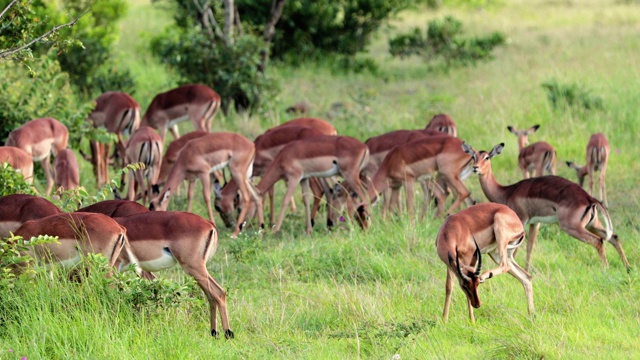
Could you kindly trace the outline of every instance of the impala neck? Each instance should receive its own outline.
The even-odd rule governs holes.
[[[178,187],[181,182],[186,179],[185,174],[183,167],[180,163],[176,162],[170,173],[168,178],[163,187],[160,193],[159,199],[162,199],[165,195],[166,192],[172,189],[175,191]],[[168,198],[166,202],[168,205]]]
[[[279,160],[278,156],[269,166],[262,177],[260,181],[256,187],[261,195],[262,195],[275,184],[278,180],[285,178],[284,174],[280,167]]]
[[[489,201],[504,204],[506,201],[507,196],[506,193],[506,188],[498,183],[495,178],[492,172],[489,166],[488,173],[479,175],[479,181],[482,189],[485,195]]]
[[[387,180],[387,171],[381,166],[375,174],[373,178],[368,185],[368,196],[371,204],[375,203],[380,193],[384,191],[389,187],[389,183]]]

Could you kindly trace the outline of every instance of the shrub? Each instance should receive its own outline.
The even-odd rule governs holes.
[[[35,191],[33,190],[32,186],[26,183],[23,174],[15,171],[8,163],[0,163],[0,196],[15,194],[28,194],[35,195]]]
[[[602,97],[591,93],[593,92],[582,85],[574,83],[563,84],[554,79],[545,82],[541,85],[545,91],[548,99],[554,110],[562,110],[569,109],[589,111],[594,110],[604,110],[604,105]]]
[[[464,33],[463,24],[452,17],[446,17],[442,20],[434,20],[429,22],[427,30],[424,37],[420,29],[415,28],[408,33],[401,34],[389,40],[389,50],[392,56],[403,58],[416,55],[423,57],[425,61],[430,62],[444,61],[445,67],[474,65],[479,61],[486,61],[493,58],[493,50],[497,47],[505,44],[506,38],[504,34],[495,32],[487,36],[466,38],[462,37]]]

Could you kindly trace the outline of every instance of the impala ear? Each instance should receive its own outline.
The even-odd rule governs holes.
[[[491,158],[501,153],[504,147],[504,143],[499,143],[501,144],[496,145],[491,151],[489,155],[490,157]]]
[[[533,126],[526,131],[529,133],[533,133],[537,131],[537,129],[541,126],[538,124]]]
[[[473,157],[474,161],[476,160],[476,155],[474,149],[469,145],[465,142],[463,142],[462,147],[463,151]]]
[[[511,126],[507,126],[507,129],[512,133],[516,135],[518,135],[517,129],[516,129]]]

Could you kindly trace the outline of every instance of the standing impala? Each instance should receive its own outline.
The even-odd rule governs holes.
[[[215,225],[199,216],[188,212],[171,212],[144,212],[114,219],[120,224],[126,228],[130,248],[141,269],[149,273],[162,270],[174,266],[177,262],[186,273],[194,278],[207,297],[210,309],[210,327],[212,336],[218,337],[216,313],[219,310],[225,337],[229,339],[234,337],[234,333],[230,329],[225,291],[208,272],[206,264],[216,251],[218,243],[218,234]],[[121,269],[129,264],[130,258],[122,256],[116,266]]]
[[[59,151],[56,157],[55,157],[53,165],[55,170],[55,185],[56,189],[61,188],[64,190],[74,189],[80,186],[79,165],[74,152],[70,149],[64,149]]]
[[[140,125],[140,105],[128,93],[110,91],[102,94],[96,100],[96,106],[88,117],[95,127],[104,127],[109,132],[117,135],[118,140],[116,146],[118,157],[124,167],[125,155],[125,144],[124,135],[129,136],[135,132]],[[92,155],[91,159],[98,186],[105,184],[108,180],[108,164],[110,149],[109,145],[92,140],[90,141]]]
[[[306,232],[311,234],[312,228],[310,216],[310,201],[311,191],[309,185],[309,177],[328,177],[336,175],[341,175],[352,190],[356,192],[361,202],[367,201],[360,179],[360,173],[367,163],[369,154],[367,147],[360,141],[351,137],[343,136],[330,136],[324,135],[291,142],[283,148],[269,166],[257,186],[258,191],[263,194],[281,179],[286,181],[287,187],[278,219],[273,232],[280,231],[286,209],[286,204],[290,201],[299,182],[303,189],[303,199],[306,211]],[[367,227],[366,219],[367,211],[364,204],[357,207],[356,219],[363,229]],[[349,208],[349,214],[353,214],[353,210]]]
[[[481,304],[478,294],[478,286],[486,280],[503,273],[509,273],[521,282],[524,288],[530,315],[534,310],[533,291],[531,275],[519,266],[513,258],[514,251],[523,241],[525,234],[524,228],[518,216],[507,206],[494,203],[481,203],[461,211],[446,218],[437,235],[436,244],[438,256],[447,266],[446,293],[443,314],[444,321],[447,322],[455,276],[467,298],[469,316],[472,322],[475,321],[473,308],[479,308]],[[482,251],[488,254],[499,267],[481,273],[482,261]]]
[[[44,169],[47,182],[45,193],[49,196],[54,184],[54,178],[49,157],[52,152],[55,157],[59,151],[67,147],[69,134],[66,126],[55,119],[51,118],[39,118],[30,121],[15,129],[10,133],[5,145],[17,147],[27,152],[32,157],[33,161],[39,161]]]
[[[150,209],[163,211],[167,209],[172,189],[176,189],[183,180],[189,180],[187,211],[190,211],[194,189],[193,182],[199,178],[202,183],[204,200],[207,206],[210,221],[215,224],[211,201],[210,173],[229,167],[232,178],[238,183],[244,204],[232,236],[236,237],[239,233],[247,212],[251,198],[257,203],[259,220],[262,227],[264,221],[260,196],[250,181],[252,173],[252,166],[255,154],[255,148],[252,142],[240,134],[225,132],[216,132],[207,134],[191,141],[182,149],[165,184],[157,197],[151,202]]]
[[[529,224],[529,235],[527,243],[526,270],[530,270],[532,253],[538,233],[540,223],[558,223],[561,229],[569,235],[596,248],[604,265],[608,266],[603,242],[608,241],[616,248],[625,266],[629,270],[630,266],[617,235],[613,233],[613,226],[608,212],[601,202],[590,196],[582,187],[564,178],[552,175],[521,180],[517,183],[505,186],[498,184],[492,172],[490,159],[501,153],[504,147],[503,143],[496,145],[490,152],[482,151],[477,152],[465,143],[464,150],[475,158],[474,172],[478,174],[481,187],[486,196],[490,201],[507,205],[514,210],[524,225]],[[603,229],[598,216],[598,210],[602,214],[605,224]]]
[[[413,216],[414,208],[414,192],[413,188],[414,182],[435,178],[436,173],[441,176],[445,182],[457,192],[457,197],[446,213],[453,213],[471,194],[462,181],[471,173],[472,158],[462,150],[463,141],[453,137],[444,135],[427,137],[397,146],[389,152],[373,177],[369,189],[369,196],[372,203],[376,201],[379,193],[391,186],[392,192],[392,204],[398,196],[400,187],[405,185],[407,206],[410,216]],[[430,183],[432,188],[438,200],[438,209],[435,215],[438,216],[443,213],[445,202],[443,189],[435,183]]]
[[[136,196],[136,187],[140,190],[143,199],[143,203],[147,204],[147,200],[151,198],[152,187],[157,184],[158,176],[162,159],[163,143],[162,138],[151,127],[145,126],[141,126],[131,137],[127,145],[126,152],[126,158],[127,164],[143,163],[145,168],[134,171],[129,169],[129,175],[128,200],[135,200]]]
[[[584,180],[587,175],[589,179],[589,192],[593,197],[594,191],[594,174],[596,171],[600,171],[599,178],[599,197],[605,206],[608,207],[606,195],[605,177],[609,154],[610,152],[610,146],[606,136],[602,133],[596,133],[591,136],[586,149],[586,165],[581,167],[572,162],[568,161],[566,162],[568,166],[576,170],[580,186],[584,186]]]
[[[142,125],[146,125],[158,130],[161,137],[164,141],[167,129],[170,129],[174,137],[179,139],[179,134],[177,124],[182,121],[190,119],[195,129],[203,131],[210,131],[213,118],[220,107],[221,101],[220,96],[212,89],[206,85],[198,84],[190,84],[181,86],[155,96],[148,108],[142,119]]]
[[[30,154],[23,150],[19,148],[11,146],[0,146],[0,165],[6,162],[17,172],[20,172],[23,176],[26,183],[31,184],[33,180],[34,165]]]
[[[30,220],[39,219],[48,216],[63,213],[58,207],[48,200],[38,196],[23,194],[13,194],[0,197],[0,237],[4,238],[9,237],[11,232],[15,232],[23,223]]]
[[[548,171],[551,175],[555,175],[556,171],[556,152],[553,146],[546,142],[542,141],[529,145],[528,135],[537,131],[540,125],[535,125],[530,128],[525,130],[519,130],[511,126],[507,127],[509,131],[518,137],[519,153],[518,160],[518,164],[523,173],[525,179],[529,178],[535,169],[535,176],[540,176],[544,175],[544,170]]]
[[[427,130],[436,130],[447,134],[454,137],[457,137],[457,129],[456,125],[450,115],[444,114],[438,114],[434,115],[426,127]]]

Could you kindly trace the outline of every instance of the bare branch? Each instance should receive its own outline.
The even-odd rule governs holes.
[[[215,19],[213,12],[210,7],[207,10],[207,14],[209,19],[209,23],[213,25],[216,35],[219,37],[227,44],[227,40],[224,35],[217,22]]]
[[[269,46],[275,34],[275,27],[280,18],[281,17],[286,0],[273,0],[271,10],[271,16],[265,28],[263,39]],[[262,74],[265,71],[268,59],[268,50],[264,49],[260,54],[261,58],[261,62],[259,66],[259,70]]]
[[[234,21],[235,15],[234,11],[235,9],[235,5],[234,0],[224,0],[225,10],[225,15],[224,34],[227,39],[227,44],[233,44],[233,37]]]
[[[20,47],[12,49],[5,50],[0,52],[0,59],[6,58],[20,51],[25,49],[47,37],[65,27],[71,27],[76,24],[79,19],[89,12],[89,9],[79,16],[67,23],[55,26],[50,30],[44,34],[34,39],[28,43]]]
[[[13,0],[12,2],[8,4],[5,8],[0,14],[0,18],[2,18],[4,15],[18,0]]]

